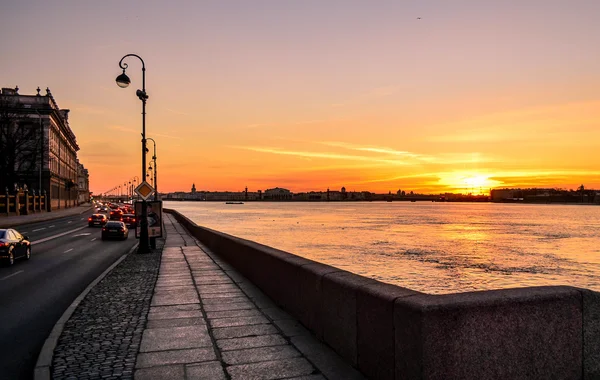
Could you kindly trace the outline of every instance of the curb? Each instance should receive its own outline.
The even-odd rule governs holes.
[[[67,322],[79,304],[97,283],[98,283],[130,254],[135,251],[139,243],[136,243],[128,252],[123,255],[86,287],[82,293],[77,297],[65,311],[56,323],[47,339],[46,339],[40,352],[34,369],[33,378],[35,380],[50,380],[51,378],[50,368],[52,363],[53,354],[59,338],[64,328],[65,323]]]

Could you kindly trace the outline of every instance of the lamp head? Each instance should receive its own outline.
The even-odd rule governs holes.
[[[116,82],[119,87],[124,88],[128,87],[131,82],[130,78],[125,74],[125,69],[123,69],[123,73],[119,75],[116,79]]]

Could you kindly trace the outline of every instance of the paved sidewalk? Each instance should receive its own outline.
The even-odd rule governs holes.
[[[94,286],[73,303],[73,310],[49,338],[48,350],[43,349],[37,364],[46,362],[48,374],[43,376],[44,368],[40,368],[38,379],[178,379],[303,379],[308,380],[331,379],[364,379],[361,375],[326,346],[318,341],[294,319],[280,309],[258,289],[198,242],[170,214],[165,214],[166,239],[157,239],[157,250],[147,255],[128,254]]]
[[[312,380],[325,379],[362,379],[361,375],[327,347],[319,342],[293,318],[281,310],[257,288],[191,237],[168,213],[165,222],[167,236],[158,278],[148,317],[148,323],[144,331],[136,364],[135,379],[281,379],[288,378]]]
[[[66,216],[77,215],[92,209],[93,207],[89,202],[76,207],[56,209],[50,212],[38,212],[33,214],[16,216],[15,215],[9,216],[0,216],[0,228],[11,228],[26,224],[61,218]]]

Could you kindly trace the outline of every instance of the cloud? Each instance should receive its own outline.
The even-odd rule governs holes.
[[[293,156],[307,158],[319,158],[343,160],[366,161],[376,163],[382,163],[394,165],[407,165],[408,163],[396,160],[384,159],[362,156],[352,155],[348,155],[326,152],[317,152],[295,151],[286,150],[279,148],[257,147],[233,147],[233,148],[249,150],[264,153]]]
[[[485,158],[480,152],[460,153],[442,153],[435,156],[393,149],[386,147],[364,146],[342,142],[334,142],[317,142],[320,144],[335,147],[364,152],[369,152],[382,154],[388,156],[395,156],[400,157],[409,162],[417,164],[432,164],[453,165],[458,164],[492,162],[491,158]]]

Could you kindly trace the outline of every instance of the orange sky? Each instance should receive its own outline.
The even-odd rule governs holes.
[[[78,158],[89,169],[92,192],[103,192],[141,174],[141,103],[134,94],[141,85],[141,64],[135,59],[127,59],[132,86],[124,90],[115,85],[119,60],[127,53],[137,53],[146,61],[147,135],[157,140],[159,191],[189,191],[193,182],[199,190],[258,190],[278,186],[298,191],[346,188],[350,191],[485,192],[491,187],[525,187],[600,188],[600,39],[600,2],[544,0],[488,2],[462,0],[365,2],[361,1],[225,1],[123,2],[35,1],[25,0],[3,3],[0,17],[3,57],[0,61],[1,86],[21,88],[20,94],[35,94],[35,87],[50,87],[60,107],[71,109],[70,122],[81,147]]]

